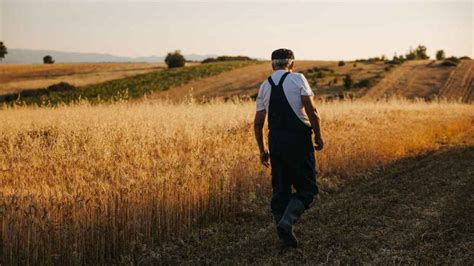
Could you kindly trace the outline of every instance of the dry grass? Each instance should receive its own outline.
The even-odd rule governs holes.
[[[395,69],[375,86],[368,90],[364,98],[380,98],[397,96],[409,98],[421,98],[430,99],[439,96],[442,89],[455,68],[453,67],[446,67],[440,66],[440,62],[434,62],[431,60],[418,60],[414,61],[407,61]],[[460,100],[456,97],[448,97],[451,95],[441,95],[452,100]],[[463,88],[458,88],[462,90]]]
[[[450,76],[444,86],[440,91],[440,97],[449,99],[460,100],[466,102],[474,102],[474,60],[462,60],[455,70],[451,72]]]
[[[106,106],[91,106],[87,104],[52,109],[27,107],[7,108],[0,111],[0,203],[2,263],[9,264],[40,263],[102,263],[120,260],[121,256],[154,246],[173,236],[181,236],[200,225],[204,225],[242,210],[258,196],[269,192],[269,173],[258,164],[252,130],[254,103],[171,104],[160,102],[133,104],[122,103]],[[473,132],[474,106],[454,103],[434,103],[394,101],[386,103],[341,102],[320,105],[327,146],[323,153],[317,153],[321,187],[326,190],[358,173],[365,172],[403,157],[436,148],[438,142],[453,142]]]
[[[146,73],[166,67],[164,64],[135,64],[105,63],[103,64],[54,64],[50,65],[32,64],[22,64],[0,65],[0,94],[4,94],[18,92],[24,89],[29,89],[42,88],[64,81],[76,86],[81,86],[103,82],[111,80],[123,78]]]

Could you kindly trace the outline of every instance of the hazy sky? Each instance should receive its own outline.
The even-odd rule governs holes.
[[[85,0],[0,0],[0,38],[9,48],[22,48],[105,53],[128,56],[164,55],[169,51],[180,49],[183,53],[248,55],[267,59],[273,49],[283,47],[294,49],[297,59],[353,59],[384,54],[390,57],[396,52],[405,53],[409,47],[424,43],[432,57],[436,49],[444,49],[448,55],[465,55],[474,56],[473,43],[473,17],[474,9],[472,1],[374,1],[370,2],[354,1],[333,2],[281,1],[172,1],[106,0],[99,1]]]

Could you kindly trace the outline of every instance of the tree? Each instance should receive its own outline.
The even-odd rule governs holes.
[[[347,90],[351,89],[353,85],[353,81],[350,75],[348,74],[347,73],[343,79],[344,84],[344,88]]]
[[[444,60],[445,58],[445,54],[444,50],[438,50],[436,53],[436,59],[439,60]]]
[[[406,55],[405,58],[406,56],[406,60],[415,60],[416,58],[416,54],[414,50],[413,50],[411,46],[410,45],[409,51]]]
[[[429,57],[426,53],[427,49],[426,46],[420,45],[419,45],[415,51],[416,57],[418,59],[429,59]]]
[[[6,54],[8,54],[7,48],[6,47],[3,42],[0,42],[0,61],[4,58]]]
[[[408,53],[406,55],[406,60],[418,60],[429,59],[429,57],[426,52],[427,50],[426,46],[422,45],[418,45],[418,46],[414,51],[410,46],[410,49]]]
[[[53,60],[52,56],[48,55],[47,54],[44,58],[43,56],[43,60],[44,64],[54,64],[55,61]]]
[[[168,68],[172,68],[183,67],[185,64],[186,60],[179,50],[177,50],[172,53],[168,53],[165,59],[165,63],[167,64]]]
[[[339,65],[340,67],[345,65],[345,62],[343,61],[339,61],[338,63],[338,67]]]

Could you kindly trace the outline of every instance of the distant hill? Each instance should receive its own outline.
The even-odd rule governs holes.
[[[8,49],[8,54],[0,63],[1,64],[14,64],[43,63],[43,57],[50,54],[57,63],[100,63],[104,62],[123,63],[127,62],[136,63],[140,62],[155,63],[159,63],[164,62],[165,56],[130,57],[117,56],[109,54],[95,53],[65,52],[60,51],[44,50],[16,49]],[[206,55],[191,54],[187,55],[184,55],[187,60],[200,61],[210,57],[214,57],[217,55]]]
[[[417,60],[406,62],[392,71],[378,83],[367,91],[364,98],[371,99],[382,99],[386,97],[397,96],[411,99],[418,98],[430,99],[439,97],[451,100],[457,100],[465,102],[474,102],[474,60],[462,60],[458,66],[443,66],[440,61],[436,62],[431,60]]]

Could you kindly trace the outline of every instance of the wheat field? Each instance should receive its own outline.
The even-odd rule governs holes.
[[[85,103],[54,108],[17,107],[3,107],[0,111],[0,244],[2,264],[91,264],[116,262],[135,251],[155,246],[171,238],[183,236],[200,227],[231,216],[240,211],[259,197],[267,197],[270,192],[270,171],[259,165],[252,125],[255,104],[250,102],[215,102],[200,104],[190,101],[180,104],[165,102],[118,103],[111,105],[92,105]],[[440,102],[411,102],[400,99],[386,102],[336,102],[318,104],[326,146],[324,151],[317,154],[318,182],[322,190],[329,190],[355,175],[366,172],[399,159],[436,148],[440,145],[460,141],[474,130],[474,109],[472,105]]]

